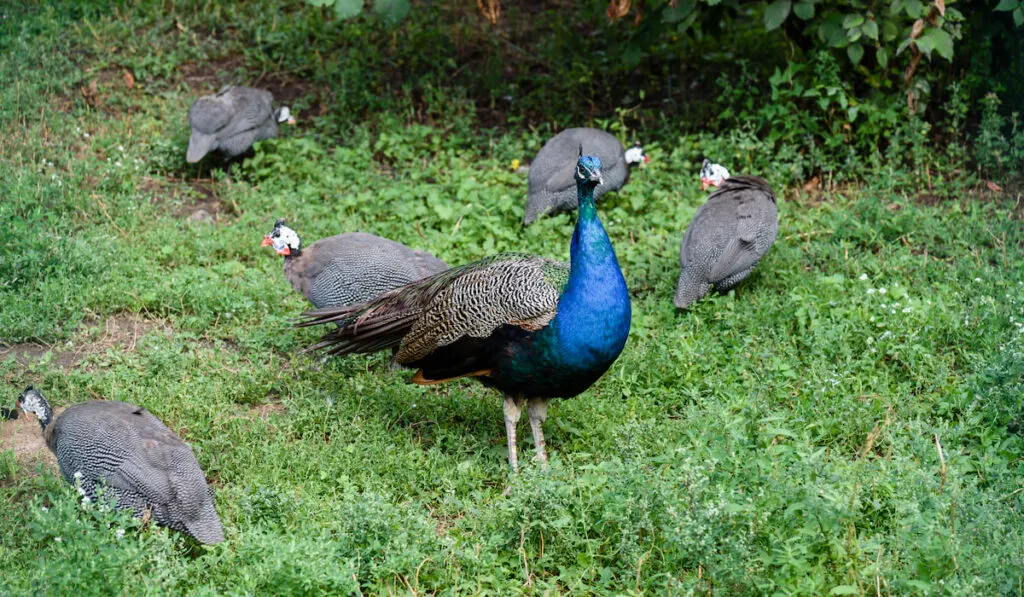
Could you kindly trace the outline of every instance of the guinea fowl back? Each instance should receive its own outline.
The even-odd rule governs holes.
[[[223,529],[213,504],[212,493],[191,449],[158,419],[143,408],[121,402],[97,401],[70,406],[47,428],[47,443],[55,453],[63,476],[71,484],[78,482],[90,500],[98,497],[97,490],[105,485],[105,492],[114,497],[119,508],[132,508],[138,515],[149,509],[155,523],[184,532],[205,543],[223,542]]]
[[[446,269],[447,264],[427,253],[413,250],[403,244],[370,234],[357,232],[338,235],[319,240],[302,249],[298,257],[286,257],[284,264],[285,275],[294,288],[304,295],[317,307],[322,307],[364,302],[386,292]]]
[[[538,216],[574,210],[578,207],[578,202],[574,177],[577,154],[581,143],[586,152],[596,156],[601,160],[603,181],[594,190],[594,200],[600,199],[605,193],[619,189],[627,182],[630,171],[625,161],[622,144],[615,136],[601,130],[590,128],[571,128],[561,132],[546,143],[531,162],[528,179],[528,195],[523,224],[531,224]]]
[[[684,308],[703,297],[712,285],[719,291],[726,291],[747,277],[775,240],[778,228],[776,198],[770,186],[764,179],[753,176],[737,176],[726,179],[698,210],[686,231],[681,244],[680,255],[681,269],[674,302],[677,307]]]

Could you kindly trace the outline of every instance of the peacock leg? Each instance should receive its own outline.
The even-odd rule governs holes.
[[[528,403],[528,414],[531,426],[538,459],[541,463],[543,469],[548,468],[548,462],[542,425],[546,418],[550,399],[531,399]]]
[[[520,396],[514,396],[506,395],[504,399],[503,410],[507,436],[508,456],[508,460],[511,467],[514,472],[518,472],[517,444],[516,439],[516,426],[521,415],[524,398]]]

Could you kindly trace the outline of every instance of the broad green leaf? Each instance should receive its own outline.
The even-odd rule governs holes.
[[[410,10],[410,0],[375,0],[374,7],[374,12],[376,13],[389,24],[393,25],[398,23],[407,16]]]
[[[332,4],[335,0],[307,0],[307,3],[311,5],[320,7],[325,6]]]
[[[899,34],[899,30],[896,24],[891,20],[886,20],[882,26],[882,36],[884,41],[894,41]]]
[[[997,11],[1010,11],[1019,8],[1021,4],[1021,0],[1001,0],[994,10]]]
[[[948,60],[951,60],[953,56],[953,41],[950,35],[945,30],[933,28],[923,35],[917,41],[919,48],[924,51],[921,47],[921,43],[924,38],[928,38],[930,45],[939,55]]]
[[[679,22],[691,14],[696,5],[696,0],[679,0],[674,8],[670,5],[663,10],[662,15],[662,21],[669,24]]]
[[[348,19],[358,15],[361,11],[363,6],[363,0],[335,0],[334,8],[335,12],[339,19]]]
[[[858,28],[848,29],[846,33],[847,33],[847,37],[849,42],[855,42],[859,40],[862,36],[862,29]]]
[[[819,39],[823,42],[834,48],[843,47],[848,43],[846,31],[842,27],[843,16],[834,12],[825,17],[818,30]]]
[[[1024,5],[1014,11],[1013,14],[1014,21],[1016,26],[1020,27],[1024,22]]]
[[[913,19],[921,18],[923,7],[921,0],[904,0],[904,9],[907,15]]]
[[[920,52],[930,57],[931,52],[935,49],[935,45],[934,40],[930,34],[930,31],[914,40]]]
[[[864,23],[865,19],[864,15],[860,14],[849,14],[844,18],[843,25],[844,29],[850,29],[858,27]]]
[[[858,43],[853,43],[847,47],[847,53],[849,58],[851,62],[855,65],[859,64],[862,58],[864,53],[864,49],[862,45]]]
[[[792,3],[791,0],[776,0],[765,8],[764,17],[764,23],[766,30],[771,31],[781,26],[781,25],[789,15]]]
[[[879,48],[876,52],[876,59],[880,67],[884,69],[886,68],[889,62],[890,56],[889,50],[883,47],[884,48]]]
[[[873,40],[878,40],[879,29],[877,23],[871,20],[867,20],[861,28],[864,34],[865,35]]]
[[[856,585],[840,585],[835,587],[830,591],[829,595],[857,595],[859,591]]]
[[[793,11],[797,17],[803,20],[809,20],[813,18],[815,13],[815,8],[813,4],[808,2],[799,2],[793,5]]]

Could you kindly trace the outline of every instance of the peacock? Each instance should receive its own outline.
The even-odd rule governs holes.
[[[524,253],[502,253],[435,274],[361,304],[320,309],[305,313],[298,326],[334,323],[339,325],[308,350],[324,349],[332,354],[367,353],[397,346],[394,362],[418,370],[411,381],[424,386],[470,376],[504,393],[503,409],[510,467],[517,472],[516,426],[525,405],[531,426],[539,462],[548,466],[542,427],[551,398],[573,398],[594,384],[619,356],[627,340],[631,318],[630,297],[612,245],[595,209],[594,190],[602,182],[600,158],[584,155],[581,145],[574,175],[580,210],[570,246],[570,264]]]

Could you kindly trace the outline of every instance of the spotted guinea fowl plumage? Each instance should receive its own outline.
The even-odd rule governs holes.
[[[528,193],[523,223],[528,226],[540,216],[575,210],[578,205],[574,176],[578,149],[581,143],[588,152],[599,158],[602,164],[602,182],[594,191],[594,199],[598,200],[607,192],[618,190],[628,182],[632,165],[649,162],[638,143],[627,152],[616,137],[602,130],[591,128],[569,128],[548,140],[530,164],[528,178]]]
[[[63,478],[71,484],[77,484],[84,496],[92,500],[113,497],[119,509],[131,509],[137,518],[148,512],[153,522],[185,533],[204,543],[217,543],[224,540],[223,528],[214,506],[213,493],[191,449],[156,417],[140,406],[114,401],[93,401],[70,406],[54,419],[52,408],[39,391],[30,387],[19,397],[19,407],[38,416],[48,447],[55,453]]]
[[[191,104],[188,117],[192,132],[187,153],[187,161],[191,163],[197,162],[210,152],[216,151],[230,159],[245,153],[255,142],[277,136],[278,122],[287,120],[288,112],[286,106],[275,111],[272,93],[265,90],[247,87],[228,87],[215,94],[201,97]]]
[[[274,247],[277,252],[284,255],[284,274],[291,285],[318,308],[364,302],[391,290],[447,269],[447,264],[428,253],[379,236],[359,232],[345,233],[318,240],[308,246],[303,246],[297,234],[282,220],[278,220],[270,234],[266,235],[263,244]]]
[[[681,268],[674,299],[677,308],[686,308],[704,296],[712,286],[720,293],[729,290],[749,275],[762,257],[766,254],[777,236],[778,222],[776,197],[770,186],[764,179],[753,176],[728,177],[728,172],[723,170],[727,178],[718,183],[719,187],[698,210],[687,228],[681,244],[680,255]]]
[[[516,425],[525,404],[527,408],[539,460],[547,463],[542,425],[550,398],[568,398],[580,394],[601,377],[623,350],[630,327],[631,308],[628,292],[612,246],[594,207],[593,189],[601,183],[601,162],[594,156],[581,156],[574,171],[579,197],[579,216],[570,246],[570,265],[523,253],[504,253],[455,267],[390,292],[365,303],[308,312],[300,326],[334,323],[338,325],[313,347],[335,354],[370,352],[397,347],[394,362],[418,370],[412,381],[426,385],[469,376],[503,392],[509,464],[517,470]]]

